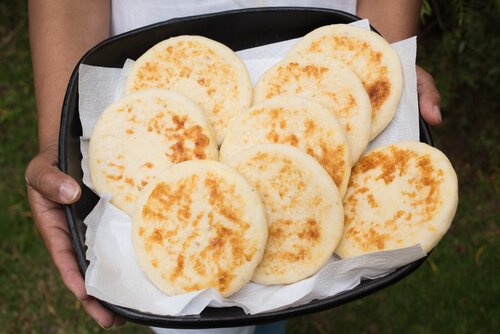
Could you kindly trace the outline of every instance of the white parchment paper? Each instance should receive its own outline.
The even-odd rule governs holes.
[[[89,294],[109,303],[159,315],[179,315],[198,314],[207,306],[219,307],[238,306],[248,313],[253,314],[295,306],[317,299],[333,296],[357,286],[363,278],[377,278],[383,276],[400,267],[425,256],[420,246],[391,251],[377,252],[342,261],[334,255],[320,271],[311,277],[293,284],[285,285],[264,286],[251,282],[229,298],[223,298],[214,289],[209,289],[176,296],[168,296],[153,285],[139,267],[131,242],[131,222],[130,217],[109,203],[109,195],[103,194],[97,205],[85,220],[87,227],[86,238],[87,258],[90,262],[85,278],[86,289]],[[81,65],[79,73],[79,109],[83,132],[81,140],[82,166],[84,173],[84,183],[92,188],[88,172],[88,141],[96,121],[104,109],[123,95],[126,77],[132,61],[127,61],[121,69]],[[402,97],[393,121],[380,135],[371,142],[369,148],[404,140],[419,140],[415,65],[416,45],[416,38],[411,38],[392,45],[400,57],[403,69],[404,83]],[[261,74],[284,56],[296,40],[291,40],[237,52],[248,67],[253,83],[257,81]],[[368,27],[367,20],[355,22],[355,24]]]

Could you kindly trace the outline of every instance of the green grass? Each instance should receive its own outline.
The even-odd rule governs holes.
[[[431,69],[445,98],[443,110],[445,125],[433,130],[436,146],[446,153],[454,165],[459,177],[460,189],[460,204],[452,228],[420,269],[397,284],[360,300],[326,311],[294,319],[288,322],[287,333],[488,333],[498,331],[500,310],[499,255],[499,240],[500,232],[498,203],[500,186],[499,159],[499,117],[498,46],[498,37],[491,35],[483,40],[473,40],[470,30],[452,35],[441,36],[442,29],[429,28],[420,49],[420,58],[425,67]],[[62,284],[34,227],[25,193],[24,168],[36,151],[36,131],[35,108],[27,32],[26,6],[24,2],[0,3],[0,181],[0,333],[104,333],[83,311],[74,298]],[[128,323],[119,333],[148,333],[148,329]],[[488,26],[483,22],[475,22],[475,13],[463,14],[463,19],[476,25]],[[453,38],[461,38],[460,49],[454,51],[445,48],[449,44],[453,46]],[[484,51],[479,62],[474,56],[478,49]],[[437,20],[428,18],[425,25],[432,26]],[[492,23],[493,14],[483,19]],[[464,65],[453,70],[454,63]]]

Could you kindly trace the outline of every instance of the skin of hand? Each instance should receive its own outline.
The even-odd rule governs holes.
[[[25,172],[28,196],[36,226],[65,285],[78,299],[87,313],[103,328],[122,325],[126,322],[105,308],[94,298],[87,295],[83,279],[76,261],[62,205],[73,203],[78,200],[81,190],[77,182],[57,168],[57,147],[61,107],[67,82],[76,63],[86,51],[109,35],[110,2],[105,0],[29,0],[30,41],[35,82],[39,136],[39,152],[29,164]],[[376,0],[358,0],[358,16],[369,18],[372,24],[391,42],[415,35],[418,24],[418,12],[422,1]],[[417,83],[420,109],[423,117],[430,125],[437,125],[441,123],[441,117],[439,111],[440,97],[431,75],[417,65]],[[387,20],[386,17],[417,17],[409,21]],[[408,15],[411,11],[417,16]]]
[[[383,37],[391,43],[417,35],[419,22],[420,9],[422,4],[422,0],[358,0],[357,5],[357,15],[364,18],[368,18],[371,25],[377,29]],[[420,113],[425,121],[432,126],[436,126],[442,124],[442,117],[440,111],[441,98],[431,75],[419,66],[416,67],[417,83],[417,87]]]
[[[87,295],[83,278],[77,264],[62,205],[74,203],[79,198],[81,190],[77,182],[57,169],[58,153],[58,138],[61,107],[67,83],[73,69],[82,55],[94,45],[109,36],[110,2],[103,0],[30,0],[28,4],[30,44],[31,49],[36,97],[38,125],[39,152],[29,164],[25,173],[28,197],[36,226],[57,269],[65,285],[78,299],[87,313],[103,328],[110,328],[114,325],[122,325],[125,321],[104,308],[95,298]]]
[[[25,174],[28,186],[28,197],[36,226],[55,265],[58,270],[65,285],[78,299],[87,313],[104,328],[109,328],[115,325],[121,325],[125,321],[116,317],[92,297],[87,295],[83,279],[76,261],[73,248],[68,229],[64,212],[61,204],[69,204],[75,202],[80,197],[80,189],[77,183],[70,177],[60,171],[57,167],[57,146],[47,148],[39,153],[29,164]]]

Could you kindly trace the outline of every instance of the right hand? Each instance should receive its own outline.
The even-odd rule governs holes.
[[[78,299],[87,313],[103,328],[110,328],[114,325],[120,326],[126,323],[122,318],[116,316],[100,304],[97,300],[86,293],[84,281],[77,264],[62,204],[71,204],[78,200],[81,190],[77,182],[57,168],[57,143],[41,151],[29,164],[26,170],[25,175],[27,186],[28,197],[36,226],[44,241],[46,247],[66,286]]]
[[[417,84],[417,88],[419,104],[419,109],[422,116],[425,121],[432,126],[436,126],[442,124],[442,118],[440,110],[441,98],[439,92],[436,87],[433,78],[430,74],[420,67],[416,65]]]

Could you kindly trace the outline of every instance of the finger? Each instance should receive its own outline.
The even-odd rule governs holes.
[[[92,317],[102,328],[111,328],[115,322],[115,318],[114,314],[101,305],[95,298],[87,294],[84,281],[77,266],[74,256],[65,250],[60,255],[59,253],[57,264],[59,270],[63,281],[71,292],[75,295],[88,315]]]
[[[72,203],[78,199],[81,191],[77,182],[67,175],[61,172],[56,166],[57,160],[52,154],[46,152],[38,155],[31,161],[26,170],[25,176],[28,184],[41,194],[52,201],[63,204],[68,204]]]
[[[115,316],[115,321],[114,326],[118,328],[124,326],[127,321],[123,318],[119,316]]]
[[[84,281],[77,266],[73,256],[70,257],[74,260],[69,265],[70,256],[68,253],[68,258],[65,259],[65,256],[60,256],[60,262],[63,267],[58,267],[63,281],[70,291],[74,294],[81,304],[86,313],[92,318],[102,327],[107,329],[112,327],[115,323],[115,315],[107,309],[93,297],[87,294]]]
[[[433,79],[431,75],[417,65],[417,88],[419,100],[419,104],[420,112],[425,121],[429,124],[434,126],[442,124],[442,116],[440,110],[441,98],[439,93],[436,87]]]
[[[64,214],[60,206],[50,201],[44,197],[33,188],[28,189],[28,195],[37,227],[43,239],[47,249],[65,285],[76,297],[81,303],[85,311],[103,328],[110,328],[115,323],[114,314],[105,308],[94,298],[87,294],[84,281],[79,269],[75,256],[69,233]]]
[[[95,320],[102,328],[109,329],[115,325],[115,315],[101,305],[94,297],[88,296],[85,300],[81,300],[81,304],[87,314]]]

